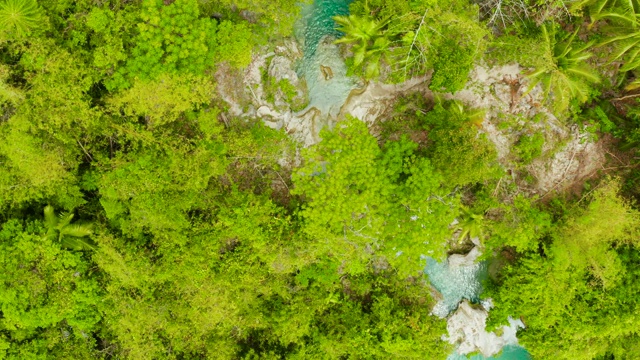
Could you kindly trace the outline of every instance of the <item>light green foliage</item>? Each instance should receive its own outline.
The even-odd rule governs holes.
[[[306,221],[304,230],[310,237],[318,240],[321,253],[329,252],[341,259],[348,260],[345,271],[356,273],[365,271],[364,265],[370,261],[371,255],[366,249],[381,251],[392,264],[401,265],[407,271],[418,264],[420,254],[442,255],[442,245],[448,232],[447,226],[453,219],[452,208],[457,200],[449,198],[447,188],[442,186],[442,179],[427,160],[413,155],[416,145],[404,139],[396,143],[388,143],[382,151],[363,123],[352,118],[348,123],[343,123],[333,132],[323,132],[323,142],[305,154],[306,164],[295,173],[293,178],[295,186],[293,193],[303,195],[307,202],[303,207],[302,214]]]
[[[557,30],[557,25],[545,23],[540,28],[542,35],[542,39],[546,45],[546,56],[552,53],[553,62],[547,65],[536,69],[527,76],[531,79],[528,91],[532,90],[536,85],[541,84],[545,98],[550,99],[550,95],[553,95],[554,108],[557,113],[562,113],[568,108],[573,98],[581,104],[587,101],[590,95],[590,85],[601,82],[599,74],[585,62],[592,54],[588,50],[592,43],[580,44],[576,39],[579,28],[569,35]]]
[[[216,43],[216,21],[206,18],[200,18],[197,0],[177,0],[165,6],[162,0],[143,0],[138,27],[139,33],[134,41],[136,45],[131,51],[131,55],[124,66],[117,71],[109,85],[111,89],[124,89],[130,87],[135,79],[148,80],[157,78],[161,73],[200,74],[214,63],[214,58]]]
[[[51,336],[51,331],[66,332],[71,342],[82,343],[79,339],[94,329],[101,319],[99,310],[100,289],[95,279],[89,275],[90,263],[79,253],[73,253],[62,250],[60,244],[45,236],[36,235],[44,231],[39,222],[24,224],[14,220],[3,224],[0,233],[0,302],[2,313],[0,324],[0,332],[10,340],[8,351],[10,358],[25,358],[46,353],[44,344],[54,347],[56,342]],[[86,340],[87,345],[92,346],[90,341]]]
[[[388,48],[391,44],[390,36],[391,32],[384,31],[389,20],[377,20],[370,17],[361,17],[354,15],[347,16],[336,16],[334,19],[337,25],[337,30],[346,34],[335,42],[353,44],[351,48],[353,55],[352,71],[358,74],[362,74],[366,79],[374,79],[380,76],[380,63],[386,56]]]
[[[6,105],[12,105],[14,106],[24,99],[24,93],[20,89],[16,88],[8,83],[8,79],[10,75],[10,70],[9,66],[0,63],[0,106],[5,106],[6,110]]]
[[[504,321],[507,315],[522,316],[528,329],[519,336],[522,343],[537,358],[555,357],[561,359],[591,359],[606,352],[620,349],[619,344],[625,341],[636,341],[640,322],[637,314],[638,304],[630,294],[637,291],[637,268],[634,261],[638,256],[636,235],[640,218],[636,210],[631,209],[628,203],[618,195],[619,183],[610,179],[594,191],[587,206],[583,209],[576,209],[564,223],[553,230],[553,242],[543,247],[544,256],[531,252],[516,265],[507,268],[500,283],[500,287],[490,292],[497,306],[490,314],[493,323]]]
[[[29,131],[30,124],[22,118],[14,117],[2,126],[0,134],[0,160],[0,202],[2,206],[11,204],[15,206],[36,199],[43,200],[49,198],[53,198],[65,208],[70,209],[82,203],[82,195],[69,170],[73,169],[74,163],[70,164],[66,161],[67,157],[61,149],[36,136]]]
[[[96,127],[100,112],[91,106],[88,92],[93,82],[91,71],[83,66],[81,59],[64,50],[57,49],[49,40],[35,40],[20,59],[20,64],[24,69],[29,88],[29,94],[26,99],[17,110],[17,114],[25,117],[33,124],[36,129],[44,131],[59,141],[67,144],[76,143],[83,131],[91,131]]]
[[[548,51],[549,47],[545,40],[543,40],[542,34],[534,24],[528,23],[513,31],[516,35],[506,34],[494,39],[488,46],[487,57],[489,61],[495,61],[500,65],[506,65],[515,62],[526,68],[547,68],[553,65],[553,53]]]
[[[520,159],[522,165],[527,165],[531,163],[535,158],[539,157],[542,153],[542,149],[544,145],[545,141],[544,134],[537,132],[531,135],[527,134],[522,134],[517,143],[514,147],[516,153]]]
[[[367,234],[376,234],[381,225],[381,218],[367,215],[381,207],[380,212],[385,213],[383,198],[390,190],[390,183],[375,163],[376,159],[382,155],[374,137],[370,136],[365,125],[353,119],[348,124],[342,123],[335,132],[324,131],[322,144],[306,154],[307,164],[298,170],[294,179],[297,194],[305,194],[311,201],[304,211],[304,216],[309,219],[308,231],[323,238],[332,233],[342,233],[346,226],[353,231],[364,225],[369,224]]]
[[[42,20],[42,13],[37,4],[36,0],[3,0],[0,4],[0,30],[3,36],[10,39],[15,38],[21,38],[28,35],[32,29],[36,28]]]
[[[468,75],[472,68],[474,59],[474,48],[463,48],[458,45],[456,41],[446,40],[441,46],[433,65],[434,69],[429,88],[435,91],[454,93],[464,88],[468,78]]]
[[[484,136],[479,134],[472,120],[472,112],[467,112],[459,102],[448,102],[446,103],[437,103],[433,110],[423,116],[423,121],[429,132],[429,138],[432,143],[428,146],[427,152],[435,168],[443,174],[446,183],[455,186],[481,182],[499,177],[502,173],[496,162],[497,157],[494,146],[488,142]]]
[[[62,49],[57,49],[51,41],[40,39],[33,39],[21,55],[14,71],[23,76],[27,90],[23,100],[16,103],[13,115],[8,121],[0,123],[0,153],[3,158],[0,187],[4,190],[0,196],[2,202],[20,203],[30,199],[40,199],[56,197],[56,202],[68,209],[72,208],[82,202],[81,195],[72,174],[82,160],[79,155],[83,152],[79,143],[86,141],[84,137],[94,134],[101,125],[97,122],[101,111],[91,107],[87,93],[92,83],[91,72],[82,67],[79,58]]]
[[[131,88],[121,91],[108,100],[108,105],[115,114],[120,113],[130,117],[144,117],[149,128],[161,126],[174,121],[184,113],[188,111],[196,110],[203,104],[209,103],[214,91],[214,87],[210,80],[202,76],[187,74],[180,75],[174,74],[164,74],[153,80],[135,80]]]
[[[637,245],[636,235],[640,222],[640,214],[631,208],[627,201],[619,197],[620,186],[617,181],[611,180],[595,190],[588,206],[581,214],[568,220],[556,237],[552,251],[558,265],[566,268],[587,269],[604,288],[615,284],[622,271],[613,246],[623,244],[632,244]]]
[[[249,63],[254,43],[282,44],[281,34],[290,33],[300,7],[292,0],[175,0],[52,0],[44,1],[0,0],[0,172],[0,359],[378,359],[415,358],[444,359],[454,350],[443,338],[446,322],[430,315],[433,304],[420,255],[444,258],[454,231],[461,230],[461,238],[482,237],[485,257],[499,256],[491,294],[497,307],[491,311],[492,325],[503,323],[508,315],[521,316],[528,327],[518,335],[536,359],[591,359],[596,356],[636,354],[640,327],[638,299],[638,210],[620,195],[617,183],[604,182],[580,199],[537,200],[501,174],[494,148],[478,131],[484,117],[481,109],[470,111],[457,102],[431,104],[422,93],[407,94],[385,124],[372,124],[373,136],[364,123],[350,118],[321,133],[323,141],[303,150],[285,132],[272,130],[259,119],[233,118],[215,90],[215,79],[229,74],[209,71],[222,61],[238,69]],[[478,21],[478,6],[465,0],[424,1],[355,0],[343,22],[363,76],[398,82],[434,70],[432,87],[451,92],[462,87],[469,68],[483,53],[492,34]],[[570,69],[577,63],[561,63],[541,33],[515,26],[495,36],[500,61],[517,58],[523,67]],[[289,82],[268,80],[263,90],[288,102],[298,101],[298,92]],[[565,59],[578,59],[586,54],[576,36],[553,38]],[[536,138],[518,144],[519,164],[534,158],[541,142]],[[601,105],[617,128],[637,132],[631,122],[621,121]],[[9,4],[18,4],[20,15],[10,23],[3,19]]]
[[[523,196],[522,194],[514,198],[512,206],[502,205],[497,208],[500,212],[501,216],[489,225],[491,233],[488,239],[487,248],[499,248],[505,246],[513,247],[518,252],[534,251],[538,249],[539,243],[543,237],[547,236],[552,226],[552,222],[551,215],[535,206],[534,201]]]
[[[226,61],[232,66],[238,68],[243,68],[250,65],[253,45],[253,35],[246,23],[233,23],[230,21],[223,21],[218,25],[217,32],[217,46],[215,50],[216,61]]]

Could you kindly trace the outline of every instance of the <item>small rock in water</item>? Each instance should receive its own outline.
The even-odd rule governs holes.
[[[333,72],[331,68],[331,67],[320,65],[320,69],[322,74],[323,74],[325,80],[331,80],[333,77]]]

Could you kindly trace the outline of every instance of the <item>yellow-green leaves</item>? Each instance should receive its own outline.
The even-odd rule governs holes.
[[[215,63],[216,31],[216,22],[210,18],[200,17],[199,7],[196,0],[177,0],[167,5],[154,0],[145,0],[142,4],[138,28],[139,33],[135,38],[135,45],[125,65],[119,68],[107,85],[110,89],[125,89],[133,85],[136,79],[147,81],[155,79],[163,73],[173,73],[202,75],[204,71]]]
[[[556,236],[552,252],[560,266],[564,269],[571,267],[581,271],[588,270],[602,286],[607,287],[614,286],[624,271],[616,253],[615,247],[624,244],[639,245],[638,232],[640,228],[640,213],[631,208],[630,204],[619,195],[620,187],[619,180],[610,180],[594,191],[589,204],[587,208],[570,218]]]
[[[441,256],[448,229],[447,225],[453,220],[454,199],[450,198],[441,182],[442,178],[433,168],[427,159],[421,159],[412,154],[417,146],[405,139],[387,143],[384,150],[380,149],[374,137],[369,134],[365,124],[354,118],[338,125],[333,132],[323,132],[323,141],[305,153],[306,164],[297,170],[293,177],[295,188],[291,192],[301,195],[305,201],[301,213],[305,220],[304,231],[317,243],[320,253],[328,253],[344,261],[345,272],[364,272],[373,254],[384,255],[388,261],[407,275],[420,269],[420,255]]]
[[[4,33],[3,35],[9,38],[20,38],[28,35],[30,31],[38,26],[42,16],[40,8],[35,0],[3,0],[0,4],[0,30]]]
[[[235,68],[243,68],[250,65],[253,45],[253,35],[249,27],[244,23],[234,23],[230,21],[224,21],[219,24],[216,35],[217,41],[217,46],[215,50],[216,61],[225,61]]]
[[[527,76],[532,80],[527,92],[531,91],[536,85],[540,84],[545,98],[554,100],[554,108],[557,113],[563,113],[569,106],[571,100],[575,99],[581,104],[587,101],[589,97],[590,86],[600,82],[600,77],[597,71],[586,62],[592,55],[588,50],[593,43],[580,43],[576,38],[579,28],[569,35],[558,31],[556,24],[545,23],[541,26],[542,40],[547,46],[545,50],[552,55],[553,62],[536,69]]]
[[[144,117],[149,128],[158,127],[176,120],[182,114],[189,111],[198,110],[200,106],[208,103],[213,96],[214,86],[209,78],[202,76],[187,74],[164,74],[153,80],[135,80],[131,88],[121,91],[108,100],[108,105],[116,114],[120,113],[133,118]]]

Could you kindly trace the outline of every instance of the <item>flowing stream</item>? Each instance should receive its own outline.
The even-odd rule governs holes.
[[[432,313],[442,318],[448,317],[448,330],[450,334],[449,338],[458,341],[462,341],[457,350],[446,359],[449,360],[531,360],[530,356],[526,350],[517,345],[516,331],[523,326],[522,321],[509,318],[509,326],[503,326],[503,335],[499,336],[493,333],[487,333],[484,328],[487,313],[492,306],[491,300],[481,300],[482,286],[482,281],[488,277],[487,263],[476,261],[480,254],[479,249],[475,246],[468,255],[452,255],[445,261],[439,262],[429,257],[425,257],[426,261],[425,273],[432,285],[440,294],[441,298],[433,308]],[[494,354],[500,351],[500,355],[487,357],[480,354],[469,357],[462,355],[471,349],[478,350],[490,354]],[[475,308],[468,303],[477,304]]]
[[[348,14],[350,0],[316,0],[313,4],[303,5],[301,19],[297,22],[296,36],[303,45],[303,57],[297,67],[298,75],[306,80],[309,97],[309,105],[302,113],[315,108],[325,117],[336,118],[352,90],[358,87],[356,79],[347,76],[347,69],[338,47],[333,42],[342,35],[335,27],[334,16]],[[425,271],[434,287],[441,293],[442,298],[433,309],[434,315],[451,319],[458,314],[455,310],[469,303],[461,302],[465,299],[475,303],[481,303],[487,308],[491,307],[486,303],[480,301],[482,276],[486,276],[486,265],[475,261],[478,254],[468,257],[453,256],[443,263],[427,257],[427,265]],[[447,360],[527,360],[531,358],[524,348],[518,346],[515,336],[518,326],[518,321],[510,319],[511,326],[504,329],[509,335],[498,339],[506,346],[498,345],[502,350],[499,357],[485,357],[481,355],[466,356],[455,352],[449,356]],[[480,341],[488,342],[493,341],[497,343],[495,334],[486,334]],[[462,317],[463,331],[466,320]]]
[[[297,25],[296,33],[298,38],[303,44],[303,58],[297,68],[298,75],[306,79],[309,97],[309,104],[307,109],[315,108],[325,115],[329,115],[335,118],[351,92],[357,86],[357,82],[352,78],[346,75],[347,69],[337,45],[332,42],[343,34],[336,30],[333,17],[337,15],[347,15],[349,11],[349,4],[352,0],[317,0],[312,4],[302,6],[302,16]]]

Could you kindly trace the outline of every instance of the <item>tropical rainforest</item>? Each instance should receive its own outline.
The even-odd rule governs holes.
[[[637,153],[640,137],[640,3],[635,0],[353,0],[348,13],[334,17],[336,37],[350,77],[367,84],[399,84],[419,78],[426,91],[397,96],[378,120],[370,123],[346,114],[319,132],[320,142],[303,145],[284,129],[275,129],[258,116],[234,116],[218,81],[225,76],[242,76],[255,60],[293,37],[304,3],[291,0],[0,0],[0,359],[446,359],[456,347],[445,340],[447,321],[430,314],[437,297],[424,273],[425,255],[440,260],[478,245],[490,269],[482,297],[493,299],[486,329],[499,329],[510,316],[524,321],[517,338],[534,359],[640,359],[640,172]],[[563,181],[581,159],[570,155],[559,168],[560,179],[541,191],[535,165],[549,166],[569,140],[555,141],[542,115],[529,117],[505,110],[495,115],[500,130],[518,137],[501,153],[487,130],[490,109],[454,98],[467,90],[472,73],[510,64],[520,66],[519,78],[503,79],[513,91],[512,109],[526,98],[562,126],[584,134],[575,145],[596,144],[604,160],[589,176]],[[266,72],[261,75],[269,91],[293,103],[297,89],[288,81],[274,79]],[[256,90],[239,82],[234,91],[250,95]]]

